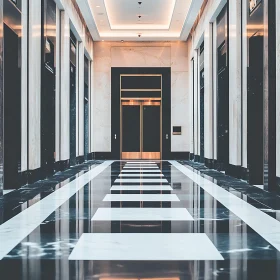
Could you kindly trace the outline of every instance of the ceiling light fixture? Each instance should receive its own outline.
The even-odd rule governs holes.
[[[139,10],[138,21],[141,21],[141,16],[142,18],[141,13],[141,6],[142,2],[140,1],[138,2],[139,6]]]
[[[125,40],[121,40],[122,44],[124,41]]]
[[[100,8],[99,4],[98,6],[97,4],[96,8]]]

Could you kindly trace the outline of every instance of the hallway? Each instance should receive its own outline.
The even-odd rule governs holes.
[[[259,206],[252,206],[250,199],[240,198],[237,192],[217,185],[213,178],[204,176],[189,166],[176,161],[103,161],[89,164],[88,169],[50,189],[46,189],[31,199],[19,204],[15,213],[0,200],[3,210],[2,223],[0,227],[0,239],[5,241],[0,246],[0,271],[9,279],[58,279],[62,280],[77,279],[199,279],[270,279],[279,279],[280,224],[275,217],[269,215]],[[18,195],[16,190],[3,198],[15,200]]]

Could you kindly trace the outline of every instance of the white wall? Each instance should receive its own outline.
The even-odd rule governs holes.
[[[229,148],[229,163],[236,166],[241,165],[242,147],[241,139],[242,135],[242,129],[241,121],[242,112],[241,110],[242,106],[241,102],[242,85],[241,58],[241,0],[237,0],[235,1],[229,1],[229,68]]]
[[[196,57],[195,53],[203,40],[204,42],[204,50],[205,60],[204,64],[205,70],[205,88],[204,137],[205,157],[209,159],[217,159],[217,92],[216,69],[216,19],[219,14],[227,2],[226,0],[209,0],[207,5],[195,29],[192,34],[192,47],[189,51],[189,57]],[[242,118],[242,93],[241,48],[242,37],[241,30],[241,0],[236,1],[229,1],[229,43],[230,47],[229,58],[229,97],[230,101],[229,114],[229,143],[230,149],[229,160],[230,164],[237,165],[242,165],[242,152],[244,156],[247,152],[246,145],[246,138],[242,139],[242,122],[247,120]],[[200,106],[196,109],[197,102],[199,102],[199,96],[197,88],[199,81],[195,81],[198,84],[194,84],[194,89],[196,93],[195,100],[195,119],[198,123],[198,127],[195,126],[194,136],[195,146],[195,154],[199,155],[200,138],[198,133],[200,120],[199,119],[200,114],[199,109]],[[243,140],[243,151],[242,148],[242,142]],[[195,72],[195,77],[198,75]],[[243,113],[246,113],[245,108]]]
[[[188,86],[189,78],[188,74],[189,69],[188,60],[188,50],[186,42],[127,42],[123,43],[117,42],[94,42],[94,75],[93,116],[93,148],[94,152],[111,152],[111,67],[171,67],[171,126],[182,126],[182,136],[171,136],[171,151],[176,152],[189,152],[189,132],[190,120],[186,113],[189,102]]]
[[[34,0],[30,0],[29,3],[29,101],[29,112],[28,110],[29,118],[28,134],[29,136],[29,150],[28,148],[29,156],[29,169],[32,170],[39,168],[41,164],[41,144],[40,146],[41,138],[41,114],[41,47],[41,1]]]
[[[79,52],[80,62],[79,66],[80,70],[79,80],[81,81],[77,94],[77,112],[79,112],[77,119],[79,126],[77,141],[79,144],[77,151],[77,155],[84,155],[84,108],[83,104],[84,92],[84,54],[86,54],[91,61],[93,57],[93,41],[86,34],[85,27],[81,21],[79,16],[73,5],[71,0],[55,0],[57,7],[57,43],[56,50],[57,54],[56,59],[57,72],[56,81],[56,104],[55,108],[56,120],[55,141],[56,161],[64,160],[68,160],[70,156],[70,138],[69,129],[70,121],[69,115],[70,71],[70,67],[69,63],[70,55],[70,27],[77,37],[81,47]],[[41,164],[41,126],[40,122],[41,118],[41,18],[41,1],[35,0],[29,0],[29,10],[28,12],[27,0],[22,0],[22,22],[23,26],[22,43],[22,80],[21,84],[22,88],[21,137],[21,171],[38,169]],[[27,51],[29,54],[29,67],[27,70]],[[29,92],[27,92],[27,78],[28,76]],[[27,18],[29,12],[29,27]],[[88,125],[92,126],[91,120]],[[29,50],[27,47],[29,41]]]

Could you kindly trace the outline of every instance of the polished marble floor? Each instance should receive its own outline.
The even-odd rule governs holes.
[[[28,280],[51,279],[61,280],[84,279],[116,280],[121,279],[164,279],[217,280],[221,279],[236,280],[269,280],[280,279],[280,221],[263,211],[248,200],[218,185],[210,177],[206,178],[187,165],[174,161],[105,161],[88,167],[88,170],[68,179],[51,190],[37,195],[20,204],[16,212],[5,204],[0,210],[0,279],[24,279]],[[4,199],[18,199],[16,191],[4,196]]]

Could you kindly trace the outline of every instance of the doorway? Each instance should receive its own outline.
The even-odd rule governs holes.
[[[87,160],[87,156],[89,152],[89,65],[90,63],[87,57],[85,55],[84,60],[84,150],[85,160]]]
[[[217,18],[217,119],[218,123],[217,130],[218,137],[217,144],[217,152],[218,170],[226,170],[229,163],[229,83],[228,60],[228,17],[227,6],[225,6]]]
[[[171,158],[171,78],[171,67],[113,67],[111,70],[111,105],[111,151],[110,155],[101,153],[96,155],[100,158],[104,158],[121,159],[122,157],[122,141],[121,137],[122,131],[122,102],[137,101],[147,101],[154,102],[158,101],[160,103],[161,117],[160,134],[161,142],[160,158],[163,160]],[[145,113],[149,114],[149,109],[146,108]],[[142,144],[146,147],[145,143]]]
[[[55,93],[56,85],[55,81],[56,73],[56,62],[55,64],[56,52],[56,5],[54,1],[50,1],[44,0],[42,8],[43,12],[42,22],[44,29],[42,36],[43,43],[42,46],[42,79],[41,102],[41,167],[45,177],[51,176],[54,172],[55,152]]]
[[[136,100],[122,101],[121,110],[121,159],[161,159],[161,101],[144,100]]]
[[[3,106],[4,110],[3,116],[4,132],[3,136],[4,148],[4,166],[3,170],[4,176],[4,190],[19,188],[20,184],[20,179],[19,174],[21,170],[21,32],[22,34],[21,25],[21,6],[19,2],[16,6],[8,0],[3,1],[3,13],[4,17],[3,32],[3,38],[4,44],[3,48],[4,74],[3,80],[4,84],[4,102]]]
[[[71,30],[70,37],[71,41],[70,42],[70,165],[72,166],[76,165],[76,99],[77,101],[76,94],[76,76],[77,54],[77,46],[76,48],[77,41],[75,35],[74,35]]]
[[[248,146],[247,151],[248,155],[249,183],[256,185],[263,185],[263,109],[263,99],[264,97],[263,92],[264,60],[264,9],[262,1],[252,1],[248,0],[248,17],[247,37],[249,38],[248,43],[248,54],[249,58],[248,77],[247,109],[248,133]]]
[[[203,42],[200,47],[200,54],[199,58],[200,70],[200,113],[200,162],[203,163],[204,163],[204,42]]]

